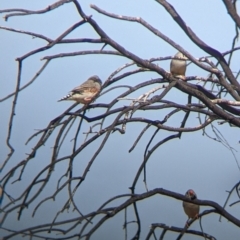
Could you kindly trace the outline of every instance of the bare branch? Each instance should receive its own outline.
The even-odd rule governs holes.
[[[5,21],[7,21],[9,17],[17,16],[21,16],[35,14],[42,14],[53,10],[57,8],[66,3],[68,3],[72,1],[73,0],[60,0],[55,3],[42,10],[35,11],[23,9],[10,9],[0,10],[0,13],[9,12],[21,12],[19,13],[14,13],[8,14],[4,16]]]

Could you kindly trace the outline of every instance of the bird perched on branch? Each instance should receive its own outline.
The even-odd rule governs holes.
[[[98,76],[95,75],[91,77],[86,81],[79,86],[74,88],[70,93],[59,100],[58,101],[68,100],[72,100],[77,102],[79,103],[86,104],[91,102],[94,98],[100,91],[101,90],[102,82]]]
[[[199,205],[193,204],[194,203],[184,202],[183,200],[183,207],[186,214],[189,217],[188,221],[190,218],[193,219],[198,218],[199,213],[200,209]],[[192,189],[190,189],[186,192],[185,196],[190,199],[192,200],[197,199],[197,195],[196,194]]]
[[[172,75],[183,80],[185,80],[185,76],[186,68],[187,64],[186,63],[187,57],[180,52],[179,52],[173,57],[176,58],[180,58],[178,59],[172,59],[170,65],[170,71]]]

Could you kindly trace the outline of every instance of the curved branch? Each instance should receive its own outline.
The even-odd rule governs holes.
[[[16,9],[10,9],[0,10],[0,13],[9,12],[21,12],[19,13],[14,13],[8,14],[4,16],[5,21],[7,21],[9,17],[18,16],[30,15],[35,14],[42,14],[53,10],[57,8],[66,3],[68,3],[72,1],[73,0],[60,0],[55,3],[45,8],[46,9],[36,11],[24,9],[14,8]]]
[[[237,12],[236,13],[236,8],[235,8],[232,0],[223,0],[223,2],[225,5],[228,12],[228,13],[237,25],[239,29],[240,27],[240,18]],[[235,3],[236,5],[236,2]]]

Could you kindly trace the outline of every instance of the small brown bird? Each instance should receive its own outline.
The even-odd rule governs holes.
[[[101,90],[102,82],[98,76],[95,75],[89,78],[89,79],[79,86],[73,89],[70,93],[59,100],[58,101],[68,100],[72,100],[77,102],[79,103],[86,104],[91,102],[94,98],[100,91]]]
[[[187,64],[186,63],[187,57],[180,52],[179,52],[173,57],[176,58],[174,57],[178,58],[182,58],[180,59],[172,59],[170,65],[170,71],[172,75],[183,80],[185,80],[185,76],[186,68]]]
[[[199,205],[193,204],[194,203],[184,202],[183,200],[183,207],[186,214],[189,218],[188,221],[190,218],[193,219],[198,218],[198,216],[200,209]],[[195,192],[191,189],[190,189],[186,192],[185,196],[190,199],[192,200],[197,199],[197,196]]]

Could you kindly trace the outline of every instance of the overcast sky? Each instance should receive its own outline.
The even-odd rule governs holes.
[[[176,139],[165,144],[155,151],[147,165],[147,182],[149,190],[160,187],[184,194],[190,187],[195,190],[199,199],[212,200],[223,205],[227,196],[226,190],[230,190],[239,180],[240,172],[232,153],[220,143],[202,135],[202,131],[183,134],[181,139]],[[123,57],[100,55],[84,55],[75,57],[59,58],[52,61],[34,83],[19,94],[10,143],[17,149],[10,161],[2,172],[2,176],[16,164],[24,159],[37,142],[38,137],[25,146],[26,140],[38,129],[44,129],[49,122],[70,107],[72,103],[67,101],[58,103],[57,100],[92,75],[98,75],[104,82],[112,72],[131,61]],[[79,1],[86,14],[93,17],[108,35],[128,50],[145,59],[172,56],[178,51],[137,23],[115,20],[102,15],[90,8],[90,4],[94,4],[106,11],[126,16],[141,17],[196,57],[208,56],[203,51],[193,44],[160,4],[147,0],[124,0],[118,1],[96,0]],[[84,214],[95,210],[108,199],[119,194],[130,193],[129,188],[143,159],[145,147],[155,129],[151,127],[141,140],[134,151],[128,154],[128,151],[144,126],[143,124],[129,124],[125,135],[117,133],[111,134],[109,140],[91,168],[84,183],[74,197],[79,200],[79,207]],[[235,27],[222,2],[217,0],[208,1],[172,0],[170,2],[188,25],[205,42],[222,53],[230,49],[235,31]],[[45,41],[27,35],[15,33],[0,29],[0,99],[14,91],[17,78],[17,63],[15,59],[35,49],[46,45]],[[55,39],[76,22],[80,20],[73,4],[67,4],[44,15],[19,16],[10,18],[6,22],[0,17],[0,26],[33,32]],[[146,237],[151,223],[164,223],[170,226],[183,227],[187,219],[182,208],[182,202],[162,196],[156,196],[139,203],[139,210],[142,221],[142,238]],[[32,224],[51,222],[57,211],[63,207],[66,192],[57,197],[55,202],[50,200],[40,208],[33,221],[31,214],[35,204],[30,205],[23,215],[21,221],[17,222],[15,213],[9,216],[3,226],[10,228],[25,228]],[[93,49],[101,49],[101,44],[61,44],[47,51],[41,52],[27,59],[23,63],[21,86],[30,81],[44,63],[41,59],[49,55]],[[7,192],[16,198],[37,173],[51,161],[51,151],[56,135],[53,135],[50,139],[31,161],[27,167],[20,183],[10,184],[10,180]],[[211,214],[202,220],[204,231],[220,239],[233,239],[240,234],[240,230],[226,220],[218,221],[218,215]],[[105,223],[92,239],[124,239],[123,223],[125,216],[121,213]],[[0,145],[1,159],[5,159],[9,151],[5,143],[13,98],[0,102],[1,121],[0,136]],[[0,9],[15,8],[23,8],[37,10],[45,8],[53,2],[46,0],[39,1],[23,0],[1,0]],[[231,146],[236,149],[235,154],[240,164],[239,145],[240,136],[238,128],[231,128],[227,124],[219,126],[214,123]],[[86,165],[103,138],[102,137],[76,157],[74,171],[75,175],[81,175]],[[90,25],[86,24],[73,31],[67,38],[99,38]],[[132,76],[122,80],[121,84],[135,85],[159,76],[155,73],[150,72]],[[59,164],[55,169],[52,183],[43,194],[49,195],[55,189],[57,180],[66,170],[67,164]],[[190,63],[186,75],[207,77],[207,73]],[[165,98],[186,104],[188,98],[177,90]],[[63,146],[62,157],[72,152],[71,141],[74,135],[72,131]],[[108,102],[123,90],[116,90],[98,98],[97,103]],[[136,193],[146,192],[142,176],[137,185]],[[162,120],[167,112],[152,112],[152,118]],[[239,53],[234,59],[231,69],[239,71]],[[240,205],[226,208],[238,218]],[[199,124],[194,114],[186,126],[193,127]],[[162,131],[151,145],[172,133]],[[181,118],[175,118],[167,123],[174,127],[180,124]],[[129,224],[129,236],[135,233],[136,224]],[[169,61],[160,62],[161,67],[169,72]],[[86,115],[93,116],[103,112],[91,110]],[[200,230],[199,223],[197,220],[190,228]],[[120,101],[117,106],[128,105],[130,101]],[[210,126],[206,128],[210,136],[215,137]],[[59,221],[69,214],[77,215],[71,212],[60,215]],[[84,124],[81,133],[87,130],[90,125]],[[135,93],[133,97],[137,97],[143,94],[142,90]],[[175,235],[169,234],[167,239],[175,239]],[[8,200],[5,196],[1,206],[6,204]],[[237,200],[237,196],[233,195],[230,202]],[[130,214],[129,221],[134,220],[134,216]],[[183,239],[193,239],[186,235]],[[84,139],[85,135],[82,135],[80,141]],[[112,117],[106,123],[110,124]],[[201,211],[208,208],[201,207]]]

